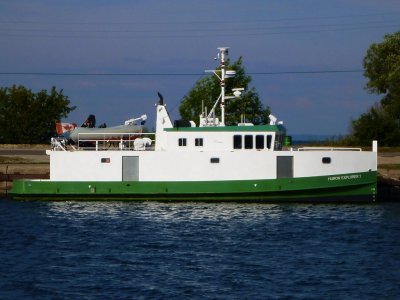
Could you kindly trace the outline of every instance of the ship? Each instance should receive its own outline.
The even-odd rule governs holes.
[[[240,98],[243,88],[236,88],[231,91],[225,91],[225,81],[235,75],[235,71],[226,70],[225,64],[228,54],[228,47],[220,47],[218,52],[219,66],[213,73],[221,82],[221,93],[210,112],[203,111],[197,124],[192,121],[172,122],[162,96],[156,106],[156,124],[154,133],[141,132],[124,133],[124,138],[110,140],[111,132],[95,132],[100,135],[94,139],[94,132],[87,138],[83,132],[77,137],[82,144],[71,147],[52,138],[51,149],[45,151],[50,158],[50,179],[15,180],[10,194],[16,199],[61,200],[87,200],[188,201],[282,202],[351,202],[356,201],[375,202],[377,192],[377,141],[371,141],[372,149],[367,151],[360,148],[336,147],[293,147],[284,124],[271,114],[269,124],[257,125],[243,122],[232,125],[225,125],[225,105],[227,99]],[[216,116],[216,106],[220,106],[220,115]]]

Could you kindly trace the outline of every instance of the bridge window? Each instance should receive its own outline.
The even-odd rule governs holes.
[[[242,149],[242,136],[240,135],[234,135],[233,138],[233,148],[236,149]]]
[[[264,136],[262,135],[256,135],[256,141],[255,139],[256,145],[256,149],[264,149]]]
[[[259,149],[257,150],[268,148],[266,149],[271,149],[272,145],[273,135],[244,135],[244,142],[243,140],[243,136],[241,135],[234,135],[233,138],[233,148],[236,149],[243,149],[243,145],[245,150],[246,149],[254,149],[252,148]]]
[[[279,134],[276,136],[274,149],[277,150],[282,150],[284,136],[283,134]]]
[[[266,144],[267,148],[267,149],[271,149],[272,139],[272,135],[268,135],[266,136],[267,140],[267,146]]]
[[[253,149],[253,135],[245,135],[245,149]]]

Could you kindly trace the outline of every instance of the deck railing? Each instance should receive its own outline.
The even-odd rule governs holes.
[[[303,147],[296,149],[299,151],[362,151],[362,149],[360,148],[341,147],[340,147]]]
[[[66,146],[65,140],[54,138],[51,140],[52,150],[57,151],[66,151],[67,148],[77,151],[87,150],[96,151],[116,150],[127,151],[131,150],[144,151],[149,151],[154,150],[155,133],[106,133],[79,133],[77,142],[73,145]]]
[[[79,133],[78,135],[77,150],[93,150],[97,151],[112,150],[122,150],[126,151],[133,150],[154,150],[155,133],[133,133],[129,134],[113,133]]]

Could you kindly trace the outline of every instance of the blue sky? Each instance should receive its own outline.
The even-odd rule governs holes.
[[[0,4],[0,73],[123,74],[191,74],[195,75],[133,76],[12,75],[6,74],[0,75],[0,86],[23,85],[35,91],[55,86],[63,91],[77,108],[67,120],[79,124],[90,114],[95,114],[98,124],[105,122],[110,126],[121,124],[124,120],[147,113],[149,117],[148,128],[153,128],[157,90],[163,94],[172,118],[179,119],[178,107],[182,98],[202,75],[204,70],[215,68],[216,47],[230,46],[230,58],[235,60],[242,55],[247,73],[322,71],[331,70],[361,70],[363,58],[370,44],[382,41],[385,34],[400,31],[400,2],[396,0],[305,0],[301,1],[285,0],[212,1],[208,0],[165,1],[147,0],[130,1],[72,0],[67,1],[35,0],[2,0]],[[296,134],[340,135],[348,133],[351,119],[355,119],[378,100],[378,96],[368,94],[364,87],[366,80],[360,71],[352,73],[252,75],[252,84],[257,90],[263,103],[271,108],[272,113],[285,123],[289,133]]]

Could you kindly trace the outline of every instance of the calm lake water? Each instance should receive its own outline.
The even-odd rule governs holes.
[[[400,299],[400,204],[392,203],[365,205],[260,204],[150,203],[94,202],[20,202],[2,199],[0,203],[0,299],[283,299]]]

